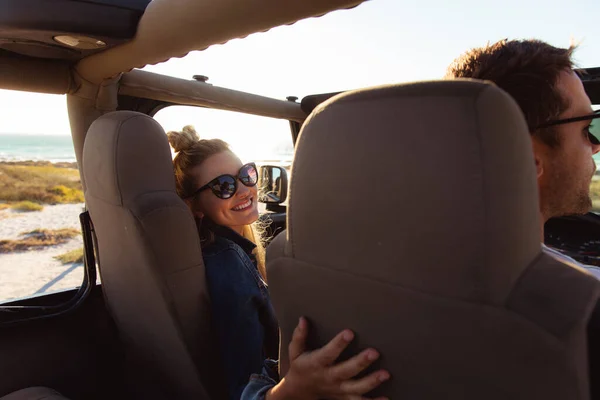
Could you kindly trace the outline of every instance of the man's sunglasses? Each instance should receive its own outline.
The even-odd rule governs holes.
[[[584,116],[564,119],[554,120],[540,125],[535,128],[534,131],[540,129],[549,127],[559,125],[588,120],[592,120],[589,129],[588,137],[591,143],[595,145],[600,145],[600,121],[596,120],[600,118],[600,110],[596,110],[591,114]]]
[[[199,193],[207,189],[211,189],[216,196],[222,199],[227,199],[232,197],[237,191],[237,182],[238,180],[248,187],[252,187],[256,185],[258,180],[258,174],[256,166],[254,163],[249,163],[242,166],[236,176],[228,174],[220,175],[195,191],[190,197],[194,197]]]

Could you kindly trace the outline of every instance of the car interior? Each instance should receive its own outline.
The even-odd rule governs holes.
[[[346,356],[365,345],[377,346],[385,357],[374,367],[386,367],[395,378],[373,393],[395,398],[444,398],[448,390],[463,395],[457,398],[588,398],[589,378],[585,338],[586,323],[600,294],[593,278],[565,269],[552,280],[537,279],[546,271],[556,269],[557,262],[540,253],[534,172],[525,124],[513,100],[490,84],[471,81],[417,83],[310,95],[300,99],[278,99],[210,84],[200,75],[185,80],[139,69],[300,20],[358,6],[361,0],[7,0],[0,5],[0,89],[66,95],[72,140],[85,197],[86,211],[80,215],[85,249],[85,278],[78,288],[0,303],[0,400],[107,399],[217,399],[226,398],[210,318],[210,300],[206,285],[200,243],[193,215],[175,191],[171,152],[164,129],[154,118],[159,111],[176,104],[287,120],[296,151],[289,178],[285,168],[267,164],[262,171],[273,183],[261,219],[269,224],[267,256],[269,287],[281,326],[281,373],[287,372],[287,346],[299,315],[308,315],[312,325],[310,347],[321,346],[339,329],[350,326],[359,336]],[[585,216],[557,218],[546,223],[546,242],[583,262],[600,266],[600,217],[591,213]],[[450,116],[438,131],[439,149],[456,148],[439,154],[453,167],[445,184],[422,186],[433,166],[423,155],[432,149],[417,121],[434,106]],[[373,178],[374,209],[406,209],[400,213],[348,213],[361,204],[351,196],[341,202],[326,201],[343,185]],[[593,104],[600,104],[600,67],[580,74]],[[518,149],[518,164],[508,165],[497,156],[505,147]],[[387,180],[382,172],[392,169],[400,156],[405,170]],[[507,379],[490,397],[487,391],[499,373]],[[390,304],[404,304],[392,312],[380,312]],[[534,367],[542,371],[538,377],[524,374]],[[494,195],[509,191],[516,194],[512,199]],[[502,186],[483,185],[488,180],[500,180]],[[395,187],[411,187],[411,197]],[[382,140],[374,140],[366,133],[376,131]],[[449,197],[448,204],[429,201]],[[356,289],[368,295],[353,298]],[[355,174],[344,174],[350,164]]]

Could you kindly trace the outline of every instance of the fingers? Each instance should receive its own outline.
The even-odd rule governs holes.
[[[370,374],[367,376],[357,380],[347,380],[341,383],[340,388],[342,392],[346,393],[359,394],[363,394],[368,392],[374,389],[390,378],[390,376],[388,372],[384,370],[380,370]]]
[[[349,330],[344,330],[337,335],[333,339],[320,349],[316,350],[314,353],[315,360],[321,365],[331,365],[335,361],[354,338],[354,333]]]
[[[288,348],[290,362],[299,357],[305,350],[305,343],[308,330],[306,318],[301,317],[298,324],[294,330],[291,341]]]
[[[376,360],[379,358],[379,353],[374,349],[367,349],[347,360],[331,367],[329,370],[330,377],[335,380],[341,381],[350,379],[357,375],[371,365]]]

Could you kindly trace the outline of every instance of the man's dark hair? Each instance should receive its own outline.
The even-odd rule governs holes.
[[[447,70],[446,78],[469,78],[487,80],[491,81],[504,90],[514,98],[524,114],[530,133],[538,135],[547,144],[554,147],[560,143],[553,129],[546,129],[534,133],[535,128],[541,124],[556,118],[569,107],[568,101],[562,97],[556,87],[560,72],[572,70],[574,66],[571,56],[576,46],[565,49],[552,46],[542,41],[536,40],[510,40],[505,39],[484,47],[472,49],[467,52],[454,61]]]

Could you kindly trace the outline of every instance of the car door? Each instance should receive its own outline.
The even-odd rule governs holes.
[[[4,117],[0,123],[0,224],[0,374],[0,396],[25,387],[40,385],[48,386],[71,398],[103,398],[122,390],[121,354],[119,341],[103,300],[101,287],[96,285],[95,264],[86,270],[84,263],[84,236],[80,216],[84,210],[83,195],[70,134],[64,96],[0,90],[0,98]],[[44,119],[44,113],[53,113],[53,119]]]

